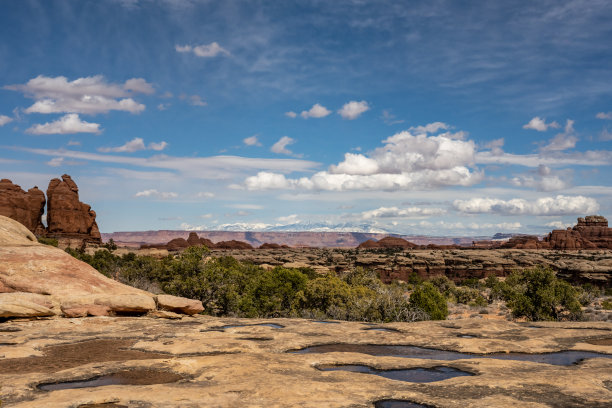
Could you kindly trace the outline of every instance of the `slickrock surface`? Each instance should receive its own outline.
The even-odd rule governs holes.
[[[7,217],[0,216],[0,317],[12,317],[35,316],[54,314],[72,317],[91,315],[105,315],[111,313],[120,313],[137,314],[152,311],[157,308],[155,295],[120,283],[104,276],[87,264],[76,259],[58,248],[40,244],[29,230],[17,222]],[[183,310],[184,313],[193,314],[203,310],[201,302],[172,297],[168,302],[162,301],[162,305],[168,303],[174,304],[172,311]]]
[[[18,185],[13,184],[9,179],[2,179],[0,182],[0,215],[2,215],[16,220],[28,228],[34,234],[41,235],[45,233],[45,228],[42,222],[42,214],[43,216],[46,201],[44,193],[36,187],[31,188],[26,192]]]
[[[478,319],[374,325],[356,322],[329,323],[295,319],[258,320],[219,318],[198,315],[177,320],[123,317],[95,317],[80,319],[54,319],[33,321],[8,321],[0,324],[0,397],[5,407],[84,407],[88,404],[109,404],[97,406],[154,407],[373,407],[373,402],[385,399],[401,399],[437,407],[608,407],[612,401],[612,358],[592,358],[567,366],[486,358],[447,360],[373,356],[356,352],[336,352],[317,354],[296,354],[287,352],[312,345],[341,343],[410,345],[472,353],[513,352],[544,353],[571,349],[611,354],[612,323],[548,323],[530,324]],[[340,364],[359,364],[381,369],[451,367],[476,374],[428,383],[403,382],[363,373],[337,371],[323,372],[316,367]],[[134,378],[135,385],[114,385],[52,391],[37,390],[38,384],[82,380],[114,373],[132,373],[132,378],[148,372],[183,379],[165,384],[143,385],[154,381]],[[393,328],[392,332],[369,330],[374,327]],[[478,337],[462,339],[462,334]],[[275,323],[279,328],[264,325]]]

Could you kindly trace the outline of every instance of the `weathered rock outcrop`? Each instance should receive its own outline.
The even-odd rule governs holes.
[[[249,244],[245,242],[235,240],[232,240],[228,241],[222,241],[215,244],[214,248],[219,249],[253,249],[253,247]]]
[[[47,236],[60,239],[77,239],[89,242],[101,243],[101,236],[95,219],[97,214],[88,205],[79,201],[78,188],[76,184],[69,175],[63,174],[61,180],[56,178],[51,180],[48,187],[47,192],[48,203],[47,204]]]
[[[578,218],[577,225],[566,230],[553,230],[544,240],[549,244],[551,249],[573,250],[578,249],[612,249],[612,228],[608,228],[608,221],[604,216],[592,215],[584,218]]]
[[[400,248],[405,249],[414,248],[418,246],[404,239],[396,237],[389,237],[382,238],[382,239],[378,241],[368,240],[360,244],[358,248],[364,249],[373,248]]]
[[[46,229],[42,223],[42,214],[43,216],[46,201],[44,193],[35,186],[26,192],[18,185],[14,184],[9,179],[2,179],[0,182],[0,214],[18,221],[29,229],[33,233],[37,235],[43,235]]]
[[[158,302],[162,306],[168,303],[163,298],[160,303],[154,294],[125,285],[106,277],[87,264],[76,259],[60,249],[51,246],[39,244],[31,232],[16,221],[0,215],[0,317],[34,317],[52,314],[73,317],[92,315],[127,314],[141,314],[156,310]],[[203,310],[201,302],[177,298],[172,301],[188,306],[174,307],[173,311],[185,310],[186,315]]]

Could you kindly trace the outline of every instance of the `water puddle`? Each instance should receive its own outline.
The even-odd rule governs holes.
[[[272,323],[262,323],[258,324],[241,324],[229,325],[221,326],[220,329],[224,329],[235,328],[243,327],[262,326],[269,327],[277,329],[281,329],[285,327],[283,326],[278,324]]]
[[[383,400],[375,402],[374,407],[377,408],[433,408],[433,406],[420,404],[404,400],[399,400],[392,399],[388,400]]]
[[[457,337],[462,338],[470,339],[474,338],[478,338],[479,337],[475,335],[465,334],[461,334],[457,335]]]
[[[270,341],[275,340],[271,337],[243,337],[238,339],[240,340],[259,341]]]
[[[84,380],[74,381],[70,381],[55,383],[46,383],[38,385],[37,388],[44,391],[48,391],[105,386],[112,385],[142,385],[161,384],[175,382],[183,378],[179,375],[172,372],[151,370],[147,369],[141,369],[137,370],[129,370],[121,371],[106,375],[99,376]]]
[[[312,353],[349,352],[366,354],[376,356],[389,356],[409,358],[431,359],[440,360],[450,360],[484,358],[488,358],[506,360],[526,361],[556,365],[561,365],[565,366],[574,364],[584,359],[597,357],[612,358],[612,355],[600,353],[583,351],[566,351],[547,353],[534,354],[522,353],[502,353],[480,354],[472,354],[413,346],[375,345],[343,344],[329,344],[325,345],[314,346],[292,351],[290,352],[299,354]]]
[[[595,339],[586,341],[588,344],[606,346],[612,346],[612,338],[603,338],[601,339]]]
[[[438,381],[460,376],[470,376],[475,374],[450,367],[441,366],[430,368],[415,368],[403,369],[381,370],[375,369],[371,367],[362,365],[334,365],[332,366],[322,366],[316,367],[322,371],[344,371],[360,373],[371,374],[393,380],[417,383],[426,383]]]
[[[333,321],[317,320],[313,321],[316,323],[329,324],[339,324],[339,322]]]
[[[377,327],[368,327],[370,328],[365,328],[362,330],[371,331],[377,331],[388,332],[401,333],[401,331],[397,329],[393,328]]]

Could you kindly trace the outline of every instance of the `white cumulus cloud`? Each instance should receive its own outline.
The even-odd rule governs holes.
[[[536,169],[514,177],[510,181],[512,185],[519,187],[524,187],[533,188],[539,191],[552,191],[564,189],[572,185],[572,179],[573,173],[572,169],[553,171],[549,166],[541,165]]]
[[[295,140],[287,136],[283,136],[272,146],[270,150],[275,153],[282,154],[291,155],[294,153],[290,150],[286,147],[291,144],[295,143]]]
[[[230,55],[230,52],[223,48],[216,42],[211,42],[213,43],[191,46],[193,45],[176,45],[175,50],[180,53],[192,53],[196,56],[206,58],[215,57],[219,55]]]
[[[80,119],[78,114],[67,114],[55,121],[42,124],[36,124],[26,130],[27,133],[39,135],[44,134],[63,134],[86,133],[93,133],[97,134],[101,133],[100,124],[87,122]]]
[[[425,134],[414,135],[407,130],[396,134],[383,141],[384,145],[376,149],[368,155],[351,153],[346,153],[344,162],[329,167],[328,171],[320,171],[309,178],[289,179],[279,173],[261,172],[244,180],[246,187],[251,190],[264,189],[286,189],[299,188],[313,190],[329,190],[333,191],[356,190],[403,190],[421,188],[434,188],[453,185],[470,186],[482,180],[482,173],[468,169],[474,163],[475,147],[474,142],[452,139],[445,135],[429,136]]]
[[[518,198],[507,200],[488,198],[474,198],[467,200],[454,200],[453,207],[460,212],[472,214],[479,214],[486,213],[504,215],[571,215],[593,213],[599,209],[599,205],[595,199],[582,196],[570,196],[558,195],[555,197],[548,197],[540,198],[534,201],[530,201]]]
[[[531,119],[527,124],[523,125],[523,129],[530,129],[535,130],[541,132],[548,130],[548,128],[558,128],[561,126],[555,121],[548,123],[547,124],[545,119],[536,116]]]
[[[258,139],[258,135],[254,135],[243,139],[243,143],[248,146],[261,146],[261,144]]]
[[[150,197],[160,199],[169,199],[178,197],[178,194],[174,192],[161,192],[155,189],[148,189],[150,190],[146,190],[138,192],[133,196],[136,197]]]
[[[13,121],[13,119],[9,117],[4,115],[0,115],[0,127],[5,125]]]
[[[328,116],[332,112],[320,104],[316,103],[307,111],[305,110],[300,113],[300,116],[305,119],[312,118],[322,118]]]
[[[363,101],[351,101],[343,105],[343,106],[339,111],[338,109],[338,113],[343,119],[352,120],[358,118],[362,114],[370,109],[369,105],[366,101],[362,100]]]
[[[136,78],[128,79],[124,84],[108,83],[102,75],[79,78],[69,82],[65,76],[51,77],[41,75],[29,80],[26,84],[10,85],[4,88],[23,92],[25,96],[35,100],[34,104],[25,109],[25,113],[72,113],[93,114],[106,113],[112,110],[125,111],[132,113],[140,113],[145,109],[145,105],[136,102],[131,96],[136,93],[142,93],[149,94],[154,92],[153,87],[142,78]]]
[[[545,226],[550,227],[557,229],[565,229],[569,227],[571,227],[575,224],[569,223],[565,223],[559,220],[555,221],[553,221],[546,224],[545,225]]]

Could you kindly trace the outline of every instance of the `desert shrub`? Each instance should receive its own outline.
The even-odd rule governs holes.
[[[578,295],[578,300],[582,306],[586,306],[593,302],[594,300],[602,295],[602,290],[596,286],[589,283],[586,283],[581,286],[576,288]]]
[[[547,320],[576,319],[580,317],[581,310],[576,291],[570,284],[557,278],[552,270],[541,266],[512,273],[505,281],[496,288],[511,310],[514,317],[524,317],[530,320]]]
[[[494,275],[491,275],[487,277],[484,284],[486,288],[488,288],[493,289],[499,282],[499,281],[498,277]]]
[[[472,277],[473,278],[468,278],[464,279],[461,283],[461,286],[465,286],[471,288],[478,289],[480,286],[480,282],[478,278]]]
[[[221,316],[264,317],[299,316],[364,321],[411,321],[428,319],[429,315],[420,308],[411,304],[406,295],[406,285],[396,284],[384,285],[374,271],[357,268],[340,277],[334,274],[320,275],[309,268],[287,268],[279,267],[267,270],[248,262],[240,262],[231,257],[206,257],[210,251],[202,247],[191,247],[180,253],[160,259],[129,253],[119,257],[106,249],[96,251],[92,256],[80,250],[69,249],[65,250],[78,259],[88,263],[105,275],[132,286],[158,293],[163,292],[174,295],[201,300],[207,314]]]
[[[108,242],[102,246],[111,252],[117,249],[118,248],[116,244],[112,238],[110,238]]]
[[[46,245],[57,247],[58,247],[58,240],[56,239],[44,237],[38,237],[37,239],[39,243]]]
[[[450,301],[456,301],[457,297],[456,296],[457,288],[453,281],[444,275],[439,275],[441,276],[436,276],[429,281],[439,290],[440,294],[441,293]]]
[[[442,320],[446,319],[448,312],[447,302],[444,297],[432,283],[426,281],[416,287],[410,296],[409,302],[411,306],[422,310],[428,314],[432,320]]]
[[[602,308],[608,310],[612,310],[612,301],[608,300],[603,300],[601,304]]]

